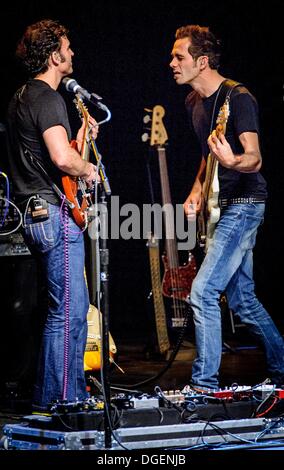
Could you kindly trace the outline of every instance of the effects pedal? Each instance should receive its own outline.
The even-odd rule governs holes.
[[[251,398],[253,394],[251,386],[238,386],[234,387],[225,387],[224,389],[220,389],[211,393],[216,398],[223,399],[221,400],[236,401],[247,400]]]
[[[115,395],[111,398],[111,402],[119,409],[142,409],[157,408],[160,406],[159,401],[159,397],[153,396],[146,394],[130,394],[120,393]]]
[[[87,399],[83,401],[67,402],[69,401],[59,401],[55,402],[50,405],[50,413],[64,414],[80,412],[84,412],[100,410],[104,409],[104,402],[101,400],[93,397]]]

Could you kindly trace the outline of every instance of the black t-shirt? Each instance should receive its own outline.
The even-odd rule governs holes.
[[[233,89],[230,100],[230,112],[226,128],[226,138],[231,146],[234,154],[242,154],[244,150],[238,137],[242,132],[255,132],[259,135],[258,106],[256,100],[245,87],[239,86]],[[266,200],[267,194],[265,178],[258,172],[254,173],[242,173],[238,171],[226,168],[219,164],[218,171],[220,189],[219,198],[254,197],[260,197]],[[207,98],[202,98],[197,92],[193,91],[186,98],[186,107],[189,119],[190,130],[197,138],[199,142],[202,155],[206,159],[209,153],[209,149],[207,141],[210,133],[211,125],[214,130],[217,122],[211,123],[213,110],[218,91],[217,89],[216,92]]]
[[[58,204],[58,197],[42,173],[29,159],[26,155],[19,151],[18,144],[18,139],[23,149],[27,149],[42,165],[54,183],[56,183],[61,189],[61,178],[62,174],[58,168],[52,162],[42,136],[43,132],[49,128],[54,126],[61,125],[66,129],[69,141],[71,138],[71,132],[65,103],[61,95],[42,80],[30,79],[25,86],[16,93],[9,104],[7,120],[10,148],[9,163],[15,197],[18,202],[25,201],[30,195],[39,194],[51,203]]]

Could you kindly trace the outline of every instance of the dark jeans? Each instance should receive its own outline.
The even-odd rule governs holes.
[[[33,403],[41,407],[46,407],[52,401],[65,399],[69,401],[85,399],[87,396],[83,361],[87,335],[87,315],[89,304],[89,299],[84,274],[84,243],[83,234],[70,216],[68,216],[68,239],[64,234],[63,213],[59,206],[48,204],[49,214],[48,220],[35,223],[31,220],[31,216],[28,212],[25,219],[24,236],[27,244],[34,253],[39,256],[46,276],[48,293],[48,314],[44,328],[38,366],[38,370]]]

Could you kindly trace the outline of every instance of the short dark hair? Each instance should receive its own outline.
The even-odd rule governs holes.
[[[45,72],[48,68],[48,59],[53,51],[59,51],[61,46],[61,40],[62,36],[67,36],[68,30],[56,20],[45,19],[28,26],[23,36],[17,45],[16,55],[23,63],[28,70],[33,76],[39,73]]]
[[[188,37],[191,40],[191,44],[188,49],[189,52],[195,60],[199,57],[203,55],[208,56],[209,65],[212,69],[216,69],[219,67],[221,52],[221,41],[216,38],[214,34],[210,31],[208,27],[202,27],[198,25],[186,25],[178,28],[175,35],[176,39],[180,39]]]

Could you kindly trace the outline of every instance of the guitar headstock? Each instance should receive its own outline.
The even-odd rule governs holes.
[[[76,94],[75,97],[74,102],[77,109],[80,117],[87,123],[88,123],[89,114],[88,109],[85,104],[80,94]]]
[[[152,113],[152,120],[151,118],[152,123],[151,127],[150,144],[152,146],[162,146],[168,141],[168,136],[164,125],[162,120],[165,114],[164,108],[160,105],[155,105],[152,111],[147,109],[145,110]],[[146,134],[142,135],[142,140],[146,141],[150,137]],[[148,122],[150,120],[149,116],[144,117],[144,122]]]
[[[216,133],[217,137],[221,134],[223,134],[224,135],[226,131],[226,127],[228,119],[230,114],[229,101],[230,100],[226,99],[225,102],[221,108],[220,108],[216,122]]]
[[[80,152],[81,156],[83,160],[89,160],[89,145],[90,141],[89,134],[89,113],[87,108],[82,98],[79,94],[76,94],[75,97],[74,102],[77,109],[80,117],[83,121],[84,127],[82,138],[82,144]]]

